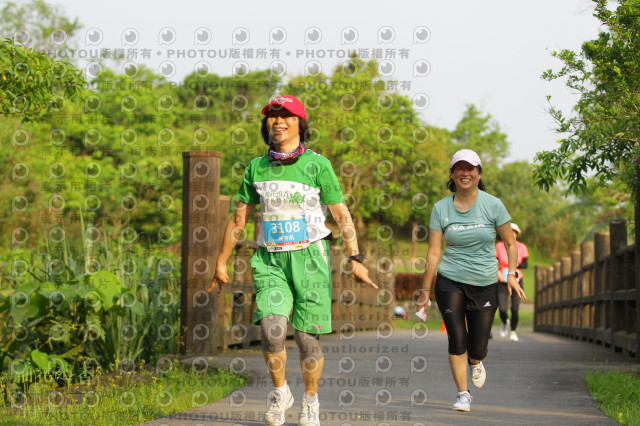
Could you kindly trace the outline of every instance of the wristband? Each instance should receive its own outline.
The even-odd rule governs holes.
[[[349,256],[349,260],[352,260],[361,263],[363,263],[363,255],[359,253],[359,254],[351,256]]]

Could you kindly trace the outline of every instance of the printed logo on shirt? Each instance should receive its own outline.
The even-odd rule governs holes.
[[[454,231],[461,231],[485,227],[485,225],[483,224],[476,224],[472,225],[452,225],[447,229]]]
[[[489,301],[485,303],[484,307],[490,307],[491,305],[491,304]]]
[[[449,308],[447,308],[444,312],[444,314],[448,314],[452,313],[452,310]]]
[[[261,194],[264,199],[266,203],[273,203],[277,202],[282,201],[295,204],[301,204],[305,202],[305,196],[299,192],[292,193],[286,190],[277,190],[275,191],[265,191]]]

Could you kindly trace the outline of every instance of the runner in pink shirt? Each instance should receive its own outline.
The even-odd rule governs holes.
[[[500,330],[500,336],[504,338],[508,335],[511,341],[518,341],[518,336],[516,332],[519,317],[518,312],[520,302],[520,298],[515,294],[511,296],[511,322],[508,318],[508,302],[509,296],[507,286],[507,281],[508,263],[507,252],[504,244],[502,241],[496,244],[496,256],[499,262],[498,279],[498,291],[499,313],[502,323]],[[512,230],[518,247],[518,256],[517,260],[518,264],[517,275],[519,285],[523,286],[523,276],[521,270],[527,268],[529,254],[526,245],[516,240],[521,231],[516,223],[511,223]]]

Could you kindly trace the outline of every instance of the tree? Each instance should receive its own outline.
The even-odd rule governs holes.
[[[455,150],[464,149],[470,149],[476,151],[480,157],[484,166],[490,173],[500,164],[501,160],[508,152],[509,143],[507,139],[507,135],[503,133],[498,123],[494,120],[490,114],[483,115],[479,109],[474,105],[470,104],[460,120],[451,134]]]
[[[77,18],[72,20],[66,17],[60,7],[49,5],[43,0],[32,0],[28,2],[16,2],[10,1],[6,2],[0,13],[0,35],[13,38],[24,45],[39,50],[53,50],[67,47],[74,34],[82,27]]]
[[[547,190],[559,181],[567,181],[569,192],[580,193],[587,189],[589,176],[595,174],[594,185],[605,186],[620,178],[632,194],[637,186],[633,176],[639,164],[640,118],[640,55],[640,0],[621,0],[615,11],[607,9],[607,0],[595,0],[596,6],[594,15],[606,29],[597,39],[585,42],[578,53],[568,50],[552,53],[565,63],[560,71],[547,70],[542,77],[547,80],[566,78],[566,85],[580,94],[580,99],[573,108],[573,115],[567,115],[552,106],[550,112],[558,124],[557,132],[568,135],[559,140],[560,147],[552,151],[545,151],[537,154],[534,176],[539,186]]]
[[[593,232],[608,230],[609,219],[629,218],[630,214],[629,196],[616,187],[598,188],[594,191],[576,196],[564,197],[560,188],[553,187],[547,192],[540,189],[530,177],[533,167],[524,161],[505,164],[488,183],[490,193],[500,198],[505,205],[515,223],[522,229],[525,244],[536,249],[542,254],[551,258],[557,258],[575,248],[576,242],[593,240]]]
[[[82,72],[66,61],[54,61],[45,54],[23,46],[10,39],[5,38],[0,40],[0,113],[6,115],[20,117],[27,121],[41,118],[52,110],[60,110],[68,98],[74,100],[82,97],[82,92],[86,84]]]

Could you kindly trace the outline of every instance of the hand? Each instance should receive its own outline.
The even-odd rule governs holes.
[[[371,279],[369,276],[369,273],[366,267],[362,264],[356,261],[352,260],[351,262],[352,270],[352,275],[355,280],[359,282],[364,282],[366,283],[375,289],[379,288]]]
[[[420,293],[419,294],[416,301],[416,311],[418,311],[423,308],[425,309],[425,313],[430,303],[429,297],[430,291],[417,290],[415,291]]]
[[[229,278],[227,270],[226,263],[224,264],[217,263],[216,270],[212,283],[207,292],[211,292],[218,284],[227,283],[229,280]],[[221,291],[221,287],[219,285],[218,290],[219,293]]]
[[[524,291],[518,282],[518,281],[514,275],[508,275],[507,284],[509,295],[510,297],[513,293],[514,290],[516,294],[519,298],[525,298],[526,300],[526,295]]]

